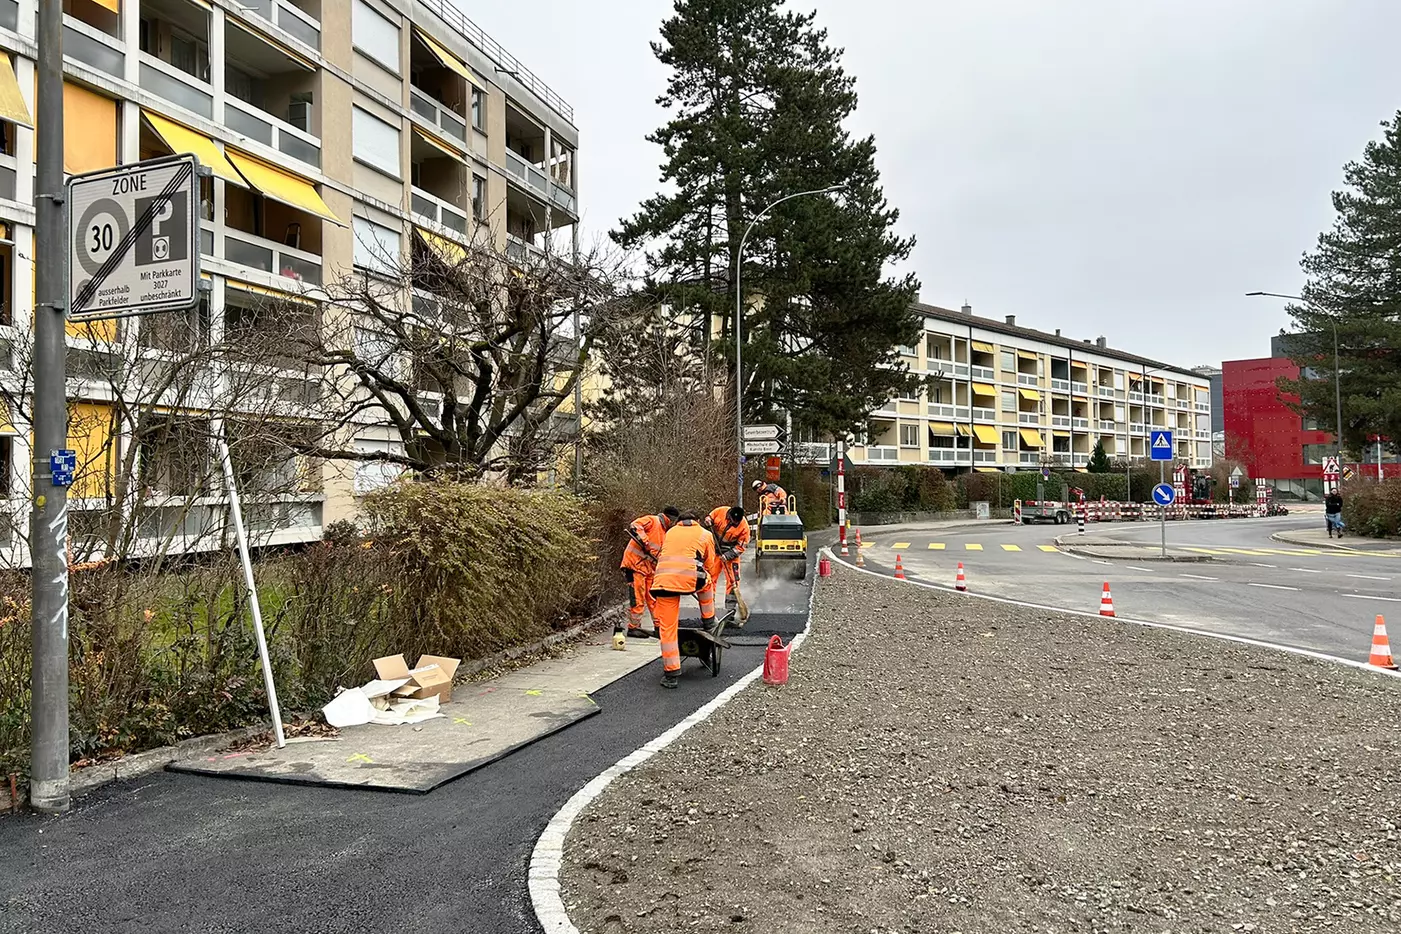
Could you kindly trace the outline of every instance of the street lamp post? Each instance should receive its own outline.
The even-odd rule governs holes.
[[[742,391],[742,300],[741,275],[744,246],[754,227],[781,203],[803,196],[837,192],[845,188],[844,183],[820,189],[808,190],[787,195],[772,202],[756,215],[749,224],[741,239],[736,253],[735,268],[735,288],[736,294],[734,332],[735,338],[735,391],[737,459],[737,497],[736,504],[742,508],[744,499],[744,473]]]
[[[1336,432],[1335,439],[1338,461],[1342,463],[1342,450],[1343,430],[1340,383],[1340,360],[1336,318],[1329,313],[1328,315],[1333,334]],[[1261,291],[1246,292],[1247,297],[1273,297],[1305,303],[1320,311],[1327,311],[1303,296]]]

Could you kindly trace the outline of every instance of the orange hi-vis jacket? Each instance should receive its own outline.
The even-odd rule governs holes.
[[[655,566],[655,560],[662,548],[667,529],[663,516],[659,515],[638,517],[629,527],[629,541],[620,564],[621,568],[651,575]]]
[[[667,531],[654,576],[651,591],[654,596],[671,596],[696,593],[705,589],[710,584],[706,567],[717,560],[714,535],[694,520],[683,520]]]
[[[768,512],[781,507],[786,507],[787,501],[787,493],[783,488],[774,483],[770,483],[760,490],[760,497],[761,511]]]
[[[750,540],[750,530],[748,522],[742,519],[731,527],[728,520],[728,512],[730,507],[722,506],[713,510],[709,515],[711,526],[721,551],[733,548],[737,554],[742,554]]]

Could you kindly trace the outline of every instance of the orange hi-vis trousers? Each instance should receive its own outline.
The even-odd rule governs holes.
[[[678,671],[682,665],[679,649],[679,614],[681,597],[678,595],[666,596],[657,595],[654,599],[652,610],[653,618],[658,628],[664,670],[668,672]],[[709,627],[714,616],[714,587],[708,587],[694,594],[700,605],[703,624]]]
[[[628,571],[631,590],[630,613],[628,625],[629,629],[640,629],[643,620],[644,612],[651,611],[655,623],[655,599],[650,592],[653,580],[652,575],[636,571]]]

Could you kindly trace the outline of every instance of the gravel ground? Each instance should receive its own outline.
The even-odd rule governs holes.
[[[945,594],[840,570],[820,585],[812,636],[793,658],[790,683],[780,690],[756,684],[660,755],[614,783],[581,817],[567,840],[563,899],[584,934],[696,931],[813,932],[1371,932],[1401,930],[1401,682],[1291,656],[1106,621],[1063,616]]]

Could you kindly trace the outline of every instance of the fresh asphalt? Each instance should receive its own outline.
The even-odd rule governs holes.
[[[762,648],[738,645],[726,652],[719,676],[713,678],[693,660],[685,660],[679,690],[661,690],[659,660],[594,694],[602,712],[424,796],[290,786],[162,773],[101,789],[76,801],[72,813],[55,819],[26,814],[0,819],[0,932],[7,934],[239,933],[341,934],[393,931],[522,934],[538,931],[526,886],[527,862],[536,839],[554,812],[593,776],[679,721],[761,662]],[[769,596],[774,606],[800,606],[800,613],[756,613],[750,624],[757,631],[799,632],[806,622],[806,601]],[[656,652],[656,642],[638,642],[630,650]]]
[[[1097,612],[1103,583],[1109,581],[1118,616],[1177,624],[1272,642],[1366,661],[1376,615],[1393,614],[1401,622],[1401,558],[1385,555],[1297,554],[1317,549],[1271,541],[1271,533],[1322,527],[1319,515],[1245,520],[1216,520],[1167,523],[1169,548],[1237,549],[1255,554],[1214,554],[1208,563],[1184,563],[1137,560],[1099,560],[1040,550],[1059,536],[1075,539],[1075,526],[1042,525],[1023,527],[1004,525],[949,529],[907,527],[891,533],[874,526],[863,530],[866,562],[871,568],[891,572],[898,552],[909,577],[952,585],[957,561],[963,561],[970,590],[1023,601]],[[1091,523],[1085,537],[1157,544],[1160,531],[1155,523]],[[928,549],[932,542],[943,542],[943,550]],[[982,545],[982,550],[968,550],[969,543]]]

